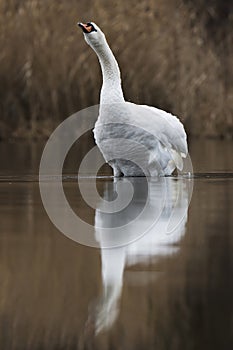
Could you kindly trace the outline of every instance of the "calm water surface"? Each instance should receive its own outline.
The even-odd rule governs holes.
[[[232,349],[233,339],[233,262],[232,201],[233,185],[232,142],[194,140],[189,146],[195,174],[192,199],[189,207],[190,184],[188,179],[177,179],[149,180],[148,185],[144,178],[131,179],[135,193],[131,204],[118,215],[103,213],[101,205],[96,210],[85,204],[77,188],[74,165],[77,160],[74,153],[67,159],[64,180],[65,193],[74,211],[86,222],[93,226],[93,238],[100,249],[80,245],[60,233],[50,221],[42,205],[38,183],[38,167],[43,145],[16,143],[0,144],[1,171],[0,176],[0,215],[1,219],[0,252],[0,349],[41,349],[67,349],[186,349]],[[135,238],[135,231],[150,227],[146,234],[132,244],[111,249],[103,249],[116,239],[108,236],[108,228],[125,225],[143,211],[148,197],[148,215],[140,217],[134,226],[126,227],[125,234],[118,237],[123,240],[127,237]],[[113,200],[117,189],[124,185],[124,180],[116,180],[105,176],[96,180],[98,191],[105,200]],[[92,187],[94,179],[84,177],[83,181],[89,201],[93,199]],[[172,216],[176,229],[170,234],[165,234]],[[158,219],[154,225],[150,226],[150,220],[157,215]],[[109,169],[103,167],[102,174],[109,175]]]

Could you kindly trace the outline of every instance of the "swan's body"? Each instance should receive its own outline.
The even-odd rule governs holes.
[[[103,83],[100,98],[100,107],[99,116],[94,129],[94,134],[95,140],[105,159],[112,167],[114,172],[114,176],[140,176],[145,175],[150,176],[165,175],[169,175],[173,172],[175,168],[182,170],[183,164],[182,158],[186,157],[187,153],[187,147],[186,134],[183,126],[177,117],[162,110],[144,105],[139,105],[125,101],[121,85],[120,71],[116,60],[107,42],[103,33],[96,24],[92,23],[85,24],[78,24],[83,28],[85,39],[96,53],[100,62],[103,78]]]

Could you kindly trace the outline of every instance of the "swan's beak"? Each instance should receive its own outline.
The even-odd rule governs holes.
[[[86,33],[90,33],[92,30],[92,26],[88,24],[85,24],[78,22],[77,25],[82,28],[83,32]]]

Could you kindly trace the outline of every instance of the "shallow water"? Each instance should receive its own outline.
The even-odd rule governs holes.
[[[73,165],[77,159],[71,155],[66,164],[63,179],[65,193],[74,211],[92,228],[89,233],[94,243],[102,249],[97,249],[78,244],[59,232],[49,219],[42,204],[38,184],[38,166],[43,145],[33,144],[0,144],[1,173],[0,178],[0,208],[1,222],[0,245],[0,349],[128,349],[231,349],[233,338],[233,288],[232,275],[233,271],[232,196],[233,184],[232,165],[232,142],[223,141],[202,141],[196,140],[190,143],[190,153],[194,169],[193,192],[189,208],[190,178],[172,178],[146,181],[142,178],[130,179],[134,189],[134,197],[130,205],[125,207],[118,215],[103,213],[105,206],[96,200],[93,190],[94,178],[84,176],[80,181],[84,187],[87,199],[96,205],[97,210],[85,204],[77,188],[77,177]],[[112,181],[108,167],[103,167],[97,180],[98,191],[105,200],[116,200],[115,193],[122,189],[126,193],[125,180]],[[54,209],[57,214],[63,213],[61,222],[67,220],[65,208],[55,201]],[[86,238],[85,232],[78,227],[74,239]],[[109,234],[109,229],[117,227],[118,236]],[[135,242],[125,246],[125,237]],[[127,226],[134,218],[139,218],[133,226]],[[145,216],[139,215],[146,206]],[[170,221],[174,231],[168,231]],[[119,230],[125,224],[124,231]],[[140,232],[146,232],[140,238]]]

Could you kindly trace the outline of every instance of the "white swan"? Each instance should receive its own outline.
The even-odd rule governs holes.
[[[77,24],[82,28],[86,41],[97,54],[101,67],[103,78],[103,83],[100,98],[100,107],[99,116],[94,129],[94,134],[95,140],[105,159],[113,169],[114,176],[140,176],[144,175],[148,176],[169,175],[176,169],[182,170],[183,166],[183,159],[187,154],[187,137],[183,126],[179,119],[171,114],[156,108],[144,105],[139,105],[125,101],[121,85],[120,71],[116,60],[107,42],[104,34],[98,26],[92,22],[86,24],[80,23]]]

